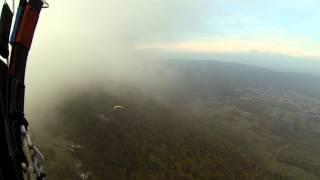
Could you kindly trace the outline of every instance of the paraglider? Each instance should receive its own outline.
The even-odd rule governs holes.
[[[125,109],[124,106],[120,105],[117,105],[112,108],[115,110],[124,110]]]

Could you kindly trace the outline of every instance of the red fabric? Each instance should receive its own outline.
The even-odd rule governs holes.
[[[39,12],[36,11],[28,4],[26,7],[21,23],[19,31],[17,35],[17,37],[16,42],[19,43],[23,44],[25,46],[29,49],[31,46],[33,37],[38,20],[39,16]]]

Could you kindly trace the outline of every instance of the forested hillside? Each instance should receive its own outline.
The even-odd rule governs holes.
[[[304,75],[293,75],[285,73],[279,73],[263,69],[235,64],[201,61],[165,61],[163,65],[176,71],[179,75],[171,91],[157,95],[153,93],[147,94],[144,88],[127,88],[117,93],[95,87],[75,93],[64,100],[55,110],[57,114],[55,120],[43,125],[45,131],[35,131],[41,136],[36,139],[45,153],[47,158],[48,179],[112,179],[116,180],[125,179],[226,179],[234,180],[261,179],[271,180],[284,179],[318,179],[320,175],[320,144],[318,140],[320,136],[320,115],[319,94],[313,89],[319,86],[317,78]],[[289,78],[295,76],[301,81],[295,81]]]

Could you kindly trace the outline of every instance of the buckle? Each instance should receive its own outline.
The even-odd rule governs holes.
[[[38,148],[34,146],[31,140],[31,137],[26,128],[26,126],[22,125],[20,129],[23,146],[23,150],[26,157],[27,162],[26,163],[22,162],[21,166],[24,171],[25,176],[23,177],[29,177],[25,180],[34,179],[30,177],[36,177],[38,179],[42,179],[47,175],[45,175],[43,166],[44,160],[44,155],[40,152]]]

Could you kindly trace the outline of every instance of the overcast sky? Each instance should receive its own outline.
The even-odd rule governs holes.
[[[211,59],[227,61],[232,61],[268,67],[278,70],[285,71],[320,73],[320,22],[320,0],[283,0],[279,1],[269,0],[102,0],[81,1],[77,0],[49,0],[50,8],[42,11],[30,54],[30,60],[28,64],[27,78],[38,78],[37,82],[44,84],[48,79],[59,82],[68,80],[67,84],[78,83],[79,77],[84,81],[89,81],[94,78],[103,76],[102,72],[125,72],[135,64],[130,64],[132,59],[161,58],[174,58]],[[90,76],[83,76],[83,72],[90,72]]]
[[[125,41],[130,48],[136,47],[140,52],[147,48],[183,51],[188,51],[218,53],[250,52],[254,51],[301,57],[316,58],[320,57],[319,49],[320,45],[320,26],[318,22],[320,18],[320,2],[316,0],[283,0],[279,1],[267,0],[144,0],[131,0],[79,1],[71,0],[67,1],[55,0],[51,2],[51,8],[45,11],[40,23],[41,41],[49,42],[53,38],[58,38],[63,41],[70,41],[79,42],[80,39],[75,39],[80,36],[93,44],[103,45],[109,41]]]
[[[147,43],[143,48],[149,48],[170,50],[189,51],[208,53],[221,53],[257,52],[277,54],[299,57],[310,58],[320,58],[320,50],[320,24],[316,22],[320,20],[320,1],[314,0],[283,0],[279,1],[267,0],[215,0],[210,10],[204,9],[209,11],[207,14],[199,19],[204,25],[199,31],[192,30],[190,31],[186,30],[180,33],[182,37],[185,33],[189,33],[189,35],[177,41],[169,42],[165,40],[156,42]]]
[[[61,67],[63,63],[68,69],[67,56],[69,62],[86,64],[85,68],[91,65],[93,69],[100,63],[114,59],[121,61],[133,58],[137,55],[165,58],[208,58],[229,61],[236,61],[257,65],[272,64],[271,69],[278,66],[285,67],[288,62],[292,62],[288,67],[294,66],[296,68],[287,70],[316,73],[315,65],[320,68],[320,22],[320,1],[314,0],[283,0],[279,1],[267,0],[128,0],[81,1],[71,0],[66,1],[60,0],[52,0],[50,8],[43,11],[40,20],[35,39],[31,57],[35,58],[33,66],[38,69],[42,64],[36,61],[44,57],[52,57],[56,62],[41,61],[56,67]],[[267,55],[271,59],[259,58],[259,54],[262,58]],[[229,58],[231,54],[236,57]]]

